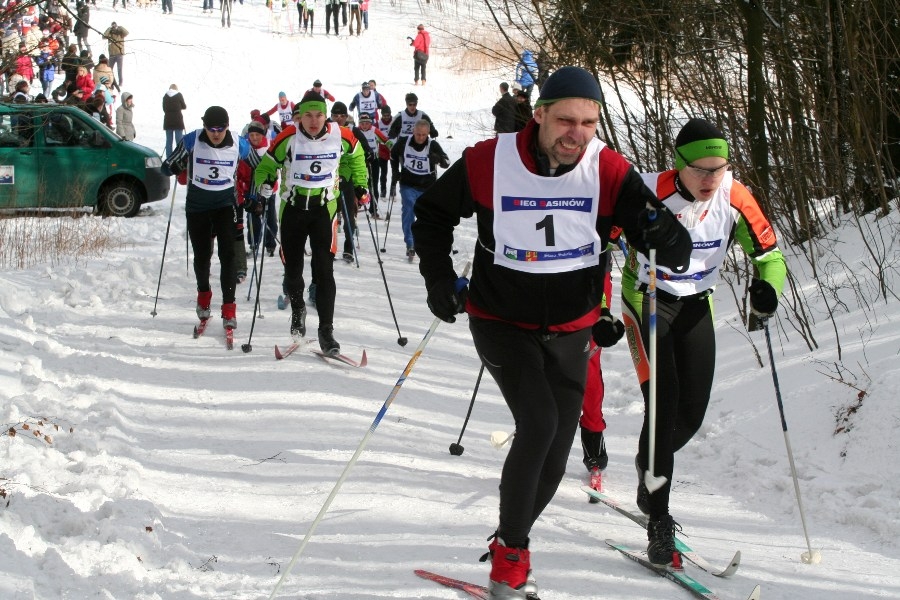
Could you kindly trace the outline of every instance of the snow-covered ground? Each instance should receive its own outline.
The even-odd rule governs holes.
[[[400,347],[368,226],[361,220],[360,267],[337,263],[336,335],[347,355],[368,351],[369,366],[358,370],[324,362],[304,350],[277,362],[272,347],[288,342],[288,314],[275,308],[281,277],[277,260],[265,261],[260,316],[255,323],[251,353],[225,352],[218,324],[194,341],[194,278],[186,272],[182,189],[178,189],[156,318],[152,316],[169,202],[150,204],[135,219],[107,221],[122,247],[96,259],[2,273],[0,296],[0,423],[19,434],[0,438],[0,599],[252,599],[268,597],[432,321],[418,269],[403,258],[399,222],[392,222],[382,260],[405,347]],[[737,548],[744,554],[740,571],[727,581],[696,575],[723,598],[743,599],[758,582],[766,599],[900,598],[897,444],[900,331],[896,297],[863,312],[853,297],[831,325],[822,304],[810,303],[818,349],[811,353],[787,321],[774,321],[771,335],[813,548],[822,550],[821,565],[801,564],[805,546],[762,332],[743,334],[729,292],[716,295],[718,370],[709,411],[700,434],[678,455],[672,509],[691,545],[714,562],[724,563]],[[418,567],[485,584],[489,567],[478,561],[497,522],[497,484],[505,452],[490,447],[490,432],[512,430],[510,415],[489,376],[481,384],[459,457],[447,452],[459,434],[479,368],[463,318],[456,325],[440,324],[281,590],[278,598],[460,598],[461,594],[416,577]],[[477,123],[488,123],[498,81],[488,74],[461,72],[451,51],[433,53],[426,87],[412,88],[411,51],[405,39],[420,21],[438,26],[447,15],[422,16],[415,5],[372,5],[369,32],[357,39],[324,39],[321,6],[315,38],[271,36],[264,6],[236,3],[232,29],[219,28],[219,15],[202,16],[198,2],[176,1],[175,14],[95,7],[91,23],[102,30],[113,20],[129,29],[123,91],[134,93],[138,143],[163,149],[161,97],[173,81],[186,96],[188,127],[197,127],[208,104],[225,105],[239,130],[252,108],[269,108],[283,89],[295,99],[318,77],[338,99],[349,102],[362,80],[372,78],[397,111],[406,92],[416,91],[453,159],[481,134]],[[532,532],[533,565],[545,600],[583,598],[688,598],[686,593],[606,547],[606,538],[643,546],[645,532],[604,506],[589,505],[581,489],[584,475],[577,446],[559,492]],[[643,406],[626,349],[621,345],[604,353],[608,450],[607,492],[631,507],[635,488],[633,463]],[[253,312],[246,283],[239,287],[237,346],[247,341]],[[867,272],[854,235],[836,235],[842,254],[859,276]],[[463,223],[458,239],[460,267],[475,241],[473,223]],[[843,433],[835,434],[838,413],[857,403],[860,389],[866,392]],[[897,253],[897,217],[875,223]],[[843,372],[836,372],[835,328],[840,334]],[[387,223],[378,221],[380,247]],[[106,49],[92,39],[95,56]],[[758,366],[753,346],[766,361]]]

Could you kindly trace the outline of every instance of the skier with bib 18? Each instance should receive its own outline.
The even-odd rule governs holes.
[[[691,251],[689,234],[643,182],[630,164],[596,137],[603,94],[593,75],[578,67],[562,67],[542,87],[533,120],[519,133],[503,134],[470,147],[417,201],[412,229],[431,312],[448,323],[467,311],[476,352],[498,385],[515,420],[516,433],[501,474],[499,524],[487,549],[492,564],[489,582],[491,600],[524,599],[537,595],[537,586],[531,573],[530,531],[552,498],[563,476],[577,427],[584,394],[591,329],[601,316],[606,249],[612,227],[618,224],[640,249],[656,248],[659,262],[675,271],[686,269]],[[454,227],[475,214],[478,232],[470,287],[455,273],[451,257]]]

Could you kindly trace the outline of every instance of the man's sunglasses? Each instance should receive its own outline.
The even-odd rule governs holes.
[[[222,127],[206,127],[207,130],[214,133],[219,133],[223,132],[227,129],[227,125]]]

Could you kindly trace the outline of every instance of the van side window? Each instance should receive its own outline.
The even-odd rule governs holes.
[[[92,130],[85,124],[79,120],[65,114],[59,113],[52,113],[47,119],[44,125],[44,137],[48,146],[90,146],[90,142],[92,135]]]
[[[33,145],[34,133],[34,128],[32,122],[32,115],[29,113],[23,113],[12,112],[7,114],[0,116],[0,147],[29,147]]]

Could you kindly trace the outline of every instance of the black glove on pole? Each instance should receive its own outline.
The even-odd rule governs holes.
[[[763,280],[758,279],[754,279],[749,289],[751,312],[760,317],[770,317],[776,312],[778,305],[778,301],[777,294],[771,284]]]
[[[608,308],[603,308],[601,312],[601,318],[592,326],[592,335],[595,342],[598,346],[606,348],[613,346],[621,339],[624,334],[625,328],[623,323],[619,318],[614,318]]]
[[[468,291],[468,278],[460,277],[456,279],[444,279],[432,284],[428,289],[427,304],[433,315],[448,323],[455,323],[455,314],[462,314],[465,310],[465,304]]]

